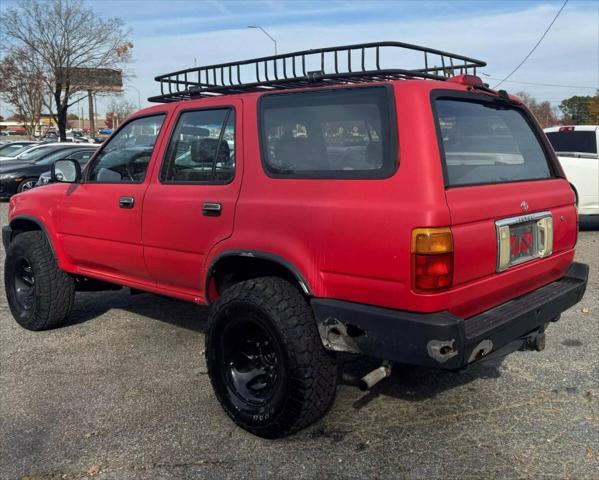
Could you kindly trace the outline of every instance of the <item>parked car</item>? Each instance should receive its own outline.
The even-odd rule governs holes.
[[[90,145],[82,150],[74,149],[76,151],[74,153],[70,153],[60,158],[68,159],[72,159],[78,161],[82,169],[83,169],[88,160],[92,157],[96,150],[96,147]],[[35,185],[37,187],[46,185],[52,182],[52,172],[53,171],[49,170],[40,174],[40,175]],[[55,172],[55,173],[58,176],[63,174],[60,172]]]
[[[580,215],[599,215],[599,157],[598,153],[599,137],[599,125],[578,125],[572,126],[551,127],[544,130],[555,151],[568,179],[573,185],[576,195],[576,199]]]
[[[52,148],[36,149],[28,160],[21,160],[10,162],[3,162],[0,167],[0,198],[10,198],[12,195],[29,190],[35,186],[39,176],[50,168],[56,160],[66,158],[77,160],[84,159],[86,162],[96,149],[92,146],[73,145],[67,144],[62,144],[58,147]]]
[[[76,146],[70,143],[63,143],[56,142],[52,143],[36,143],[24,146],[21,150],[14,152],[12,157],[0,157],[0,174],[10,163],[29,162],[42,158],[41,157],[55,149],[68,148]]]
[[[32,141],[12,141],[0,146],[0,161],[11,159],[13,159],[19,154],[23,152],[27,149],[32,147],[38,144],[38,142]]]
[[[6,297],[13,316],[25,329],[41,330],[60,326],[68,316],[77,290],[113,288],[115,284],[211,306],[205,348],[209,376],[216,395],[227,414],[243,429],[266,438],[282,437],[313,423],[325,414],[335,398],[338,352],[368,355],[382,364],[359,381],[365,390],[389,375],[394,362],[456,371],[516,350],[543,350],[546,327],[583,297],[589,267],[573,261],[578,222],[573,192],[545,135],[520,99],[488,88],[473,72],[485,62],[395,41],[313,50],[208,67],[198,67],[157,77],[163,94],[149,99],[161,103],[131,115],[82,169],[76,160],[58,160],[53,167],[55,183],[11,198],[8,226],[4,227]],[[426,60],[418,70],[373,68],[383,54],[418,50]],[[459,65],[457,76],[435,67],[430,55],[440,55],[444,65]],[[261,76],[245,82],[234,76],[242,67]],[[303,65],[320,64],[324,71],[307,72]],[[349,61],[360,53],[362,61],[350,68]]]

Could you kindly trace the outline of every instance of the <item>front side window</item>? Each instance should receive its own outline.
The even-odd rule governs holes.
[[[545,179],[552,176],[547,157],[537,137],[520,109],[508,106],[457,99],[442,98],[435,101],[438,125],[442,141],[448,186],[458,186],[491,183],[503,183],[527,180]]]
[[[49,165],[53,164],[57,160],[67,158],[71,150],[69,149],[55,149],[57,148],[49,150],[51,151],[46,151],[44,156],[36,161],[36,165]]]
[[[165,118],[165,114],[161,114],[133,120],[128,123],[111,138],[93,161],[87,181],[103,183],[139,183],[143,182],[157,138]]]
[[[160,178],[163,183],[227,183],[233,179],[235,171],[235,113],[233,109],[187,111],[182,113],[178,121],[168,147]]]
[[[261,143],[264,167],[270,176],[296,178],[384,178],[392,175],[397,166],[397,146],[393,96],[388,88],[383,86],[267,95],[260,100]]]

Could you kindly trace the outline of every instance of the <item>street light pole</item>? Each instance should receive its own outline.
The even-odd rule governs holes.
[[[248,28],[257,29],[261,30],[270,40],[274,43],[275,55],[277,55],[277,42],[265,29],[260,26],[256,25],[249,25]]]
[[[141,109],[141,98],[140,91],[134,86],[130,84],[129,85],[130,87],[134,89],[137,93],[138,99],[138,109]]]

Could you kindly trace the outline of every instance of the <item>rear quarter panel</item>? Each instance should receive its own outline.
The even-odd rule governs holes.
[[[242,249],[264,251],[280,256],[293,264],[306,279],[315,296],[341,299],[398,308],[413,308],[411,285],[411,257],[410,252],[411,230],[418,226],[446,226],[450,221],[444,195],[442,173],[439,162],[434,127],[430,119],[430,108],[427,95],[410,94],[410,87],[417,90],[422,82],[404,81],[401,86],[393,83],[396,102],[396,119],[401,136],[399,142],[399,168],[391,178],[374,180],[290,179],[277,179],[266,176],[261,163],[257,114],[258,96],[244,98],[244,178],[236,210],[235,228],[232,237],[222,242],[211,252],[208,263],[225,250]]]

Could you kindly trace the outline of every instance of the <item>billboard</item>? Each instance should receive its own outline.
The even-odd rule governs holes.
[[[68,80],[72,88],[79,90],[88,90],[96,92],[123,92],[122,70],[99,68],[59,68],[57,71],[57,80],[63,83]]]

